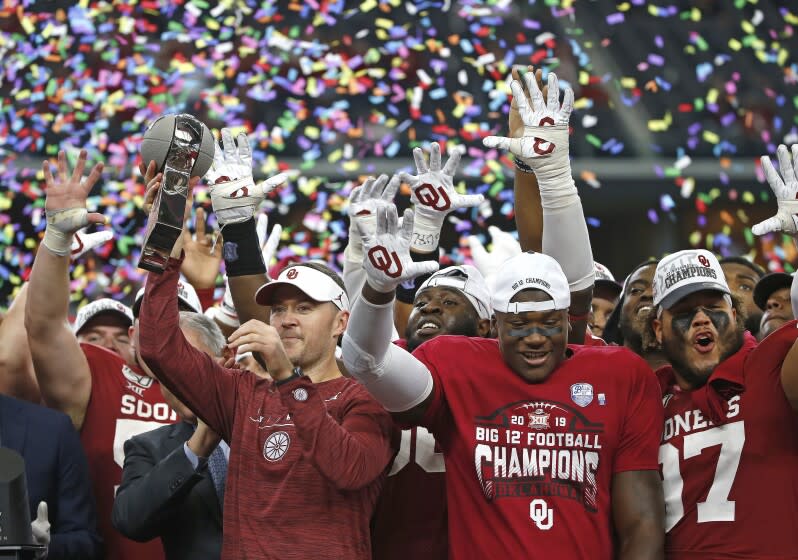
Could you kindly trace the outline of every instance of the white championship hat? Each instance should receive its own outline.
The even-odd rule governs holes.
[[[177,292],[178,300],[197,313],[202,313],[202,306],[198,295],[192,285],[181,279],[178,281]],[[145,289],[143,286],[137,293],[134,300],[133,308],[132,308],[134,316],[138,316],[140,307],[144,295]]]
[[[490,294],[485,279],[475,266],[468,265],[458,265],[444,268],[436,272],[425,281],[417,290],[417,295],[427,288],[432,287],[449,287],[460,291],[470,302],[481,319],[490,319],[492,314],[490,306]]]
[[[704,249],[679,251],[664,258],[657,265],[653,282],[653,304],[668,309],[680,300],[693,293],[704,290],[714,290],[727,294],[731,294],[722,269],[714,254]]]
[[[531,311],[567,310],[570,304],[570,292],[568,280],[557,261],[551,257],[542,253],[532,252],[525,252],[514,256],[503,263],[500,268],[500,273],[495,276],[491,288],[493,311],[508,313],[519,313]],[[538,289],[548,294],[552,299],[548,301],[538,302],[515,302],[511,303],[511,299],[519,292],[526,289]]]
[[[84,306],[78,310],[73,326],[73,332],[77,334],[86,324],[89,320],[102,313],[110,313],[115,314],[125,319],[129,327],[133,322],[133,314],[131,309],[127,306],[115,300],[108,298],[103,298],[92,302]]]
[[[294,286],[303,292],[312,299],[319,302],[331,302],[341,310],[349,311],[349,299],[345,291],[330,277],[324,273],[309,266],[296,265],[282,270],[276,279],[260,287],[256,293],[255,298],[256,302],[261,305],[271,305],[274,293],[280,286],[287,285]]]

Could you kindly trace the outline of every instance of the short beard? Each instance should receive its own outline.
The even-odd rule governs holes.
[[[732,340],[728,348],[721,353],[718,364],[704,369],[697,369],[686,362],[683,351],[678,348],[684,341],[674,341],[670,343],[663,341],[664,352],[674,370],[680,374],[693,390],[704,386],[716,367],[737,352],[743,346],[745,328],[743,321],[738,321],[735,327],[724,334],[718,333],[718,340]]]
[[[640,356],[644,355],[643,348],[643,339],[642,335],[644,322],[633,317],[629,319],[622,315],[619,322],[619,326],[623,340],[623,345],[631,350],[636,354]]]

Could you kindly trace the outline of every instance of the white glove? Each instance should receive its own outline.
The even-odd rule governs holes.
[[[753,226],[751,231],[756,235],[763,235],[770,232],[781,231],[795,236],[798,231],[798,144],[793,144],[791,148],[792,152],[792,162],[787,147],[783,144],[778,147],[777,153],[781,175],[775,170],[769,157],[763,155],[760,160],[768,182],[776,197],[778,210],[775,215]]]
[[[400,177],[394,176],[388,181],[388,176],[383,174],[376,179],[370,177],[361,185],[353,189],[350,194],[348,212],[350,219],[349,238],[345,253],[346,260],[359,263],[363,261],[363,247],[359,228],[372,236],[376,233],[377,214],[378,209],[393,206],[393,201],[400,184]]]
[[[206,310],[205,315],[231,328],[236,328],[240,326],[240,322],[233,301],[227,278],[225,275],[225,291],[221,303]]]
[[[378,209],[376,213],[376,230],[374,234],[370,234],[364,230],[360,220],[356,222],[362,239],[364,252],[363,267],[366,272],[368,284],[376,290],[385,293],[394,291],[399,284],[419,276],[434,273],[440,265],[434,261],[414,262],[410,255],[410,248],[414,217],[413,211],[409,209],[405,211],[401,228],[398,223],[399,219],[395,205],[391,204]]]
[[[487,251],[478,237],[474,235],[468,236],[468,243],[471,251],[471,255],[474,265],[484,277],[488,285],[492,285],[490,281],[499,271],[503,263],[511,257],[521,253],[521,247],[519,243],[510,233],[503,231],[495,226],[489,226],[488,230],[491,236],[492,244],[490,253]]]
[[[442,169],[440,147],[436,141],[430,145],[430,159],[428,167],[423,152],[420,148],[414,148],[413,153],[417,172],[416,176],[405,173],[400,174],[401,180],[409,184],[411,191],[411,201],[415,206],[415,227],[412,238],[412,249],[421,252],[431,252],[437,249],[440,237],[440,232],[446,216],[454,210],[479,205],[485,198],[481,195],[462,195],[456,192],[453,181],[461,156],[461,150],[454,150]]]
[[[534,171],[538,180],[543,207],[557,207],[570,204],[573,200],[559,200],[573,196],[578,196],[571,174],[568,145],[568,122],[573,109],[574,95],[571,88],[565,88],[562,105],[559,101],[560,88],[557,77],[553,72],[548,75],[548,98],[546,104],[533,73],[528,72],[523,77],[532,100],[531,109],[520,82],[513,80],[510,86],[524,126],[523,136],[519,138],[489,136],[483,139],[483,144],[487,147],[497,147],[508,150]]]
[[[256,226],[256,230],[260,244],[264,264],[268,270],[276,254],[277,248],[281,240],[282,228],[281,224],[275,224],[270,234],[266,235],[268,227],[268,219],[267,214],[263,213],[259,215]]]
[[[237,142],[233,140],[232,134],[229,129],[223,128],[221,132],[222,138],[222,149],[216,149],[214,153],[214,161],[205,178],[210,185],[210,192],[213,208],[221,227],[228,224],[244,222],[253,217],[258,207],[268,193],[288,179],[289,173],[280,173],[255,186],[252,172],[252,154],[247,135],[243,133],[238,135]]]
[[[42,501],[38,504],[37,517],[31,524],[33,538],[35,545],[42,545],[49,547],[51,538],[50,533],[50,524],[48,518],[48,507],[46,502]],[[36,553],[36,559],[39,560],[46,558],[48,554],[47,550]]]
[[[113,231],[109,230],[105,230],[88,234],[86,232],[86,228],[82,228],[74,234],[71,246],[71,258],[76,259],[88,252],[112,239],[114,235]]]

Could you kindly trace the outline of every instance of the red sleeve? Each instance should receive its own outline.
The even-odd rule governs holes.
[[[211,286],[211,288],[195,289],[201,304],[202,310],[204,311],[214,306],[215,302],[214,296],[215,288]]]
[[[656,376],[650,368],[642,359],[635,356],[634,362],[630,363],[627,370],[630,376],[629,400],[625,403],[618,403],[624,410],[624,422],[614,464],[614,473],[639,470],[659,470],[658,456],[660,439],[664,422],[664,411],[659,383]]]
[[[209,355],[196,349],[188,343],[179,327],[179,311],[177,299],[177,285],[182,259],[170,259],[166,270],[161,274],[149,273],[140,312],[139,330],[140,355],[161,383],[174,393],[176,397],[226,440],[231,441],[235,406],[241,383],[249,382],[252,378],[249,374],[223,368]]]
[[[390,444],[392,428],[392,423],[389,413],[375,400],[367,395],[361,387],[352,385],[344,392],[349,392],[349,403],[341,424],[328,414],[324,400],[311,380],[306,377],[279,386],[281,401],[289,411],[306,456],[310,458],[324,477],[341,490],[357,490],[373,482],[386,468],[393,455]],[[352,396],[351,391],[360,392]]]

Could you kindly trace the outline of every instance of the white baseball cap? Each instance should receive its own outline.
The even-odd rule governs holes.
[[[596,280],[605,280],[609,281],[616,282],[615,278],[609,269],[601,263],[594,261],[594,271]]]
[[[299,265],[295,265],[282,270],[276,279],[260,287],[255,295],[256,302],[261,305],[271,305],[275,291],[281,286],[286,285],[294,286],[303,292],[312,299],[319,302],[330,302],[343,311],[349,311],[349,299],[345,291],[328,275],[312,267]]]
[[[110,313],[115,314],[121,317],[127,322],[129,327],[133,322],[133,314],[131,309],[122,303],[109,298],[103,298],[92,302],[84,306],[78,310],[73,326],[73,331],[76,335],[85,326],[87,322],[96,316],[103,313]]]
[[[192,285],[181,279],[178,281],[177,292],[178,300],[197,313],[202,313],[202,306],[198,295]],[[132,309],[134,316],[138,316],[145,290],[144,286],[137,292]]]
[[[714,254],[704,249],[679,251],[664,258],[657,265],[653,281],[653,304],[668,309],[680,300],[693,293],[704,290],[714,290],[727,294],[731,294],[722,269]]]
[[[491,289],[493,311],[508,313],[519,313],[531,311],[566,310],[570,304],[570,291],[568,281],[560,266],[555,259],[542,253],[532,252],[525,252],[514,256],[504,262],[500,267],[500,271],[493,279]],[[538,289],[548,294],[553,299],[543,302],[515,302],[511,303],[511,299],[519,292],[526,289]]]
[[[417,295],[427,288],[434,287],[451,287],[461,292],[470,302],[481,319],[490,319],[492,314],[490,304],[490,294],[485,279],[475,266],[468,265],[458,265],[447,267],[436,272],[423,283],[417,291]]]

